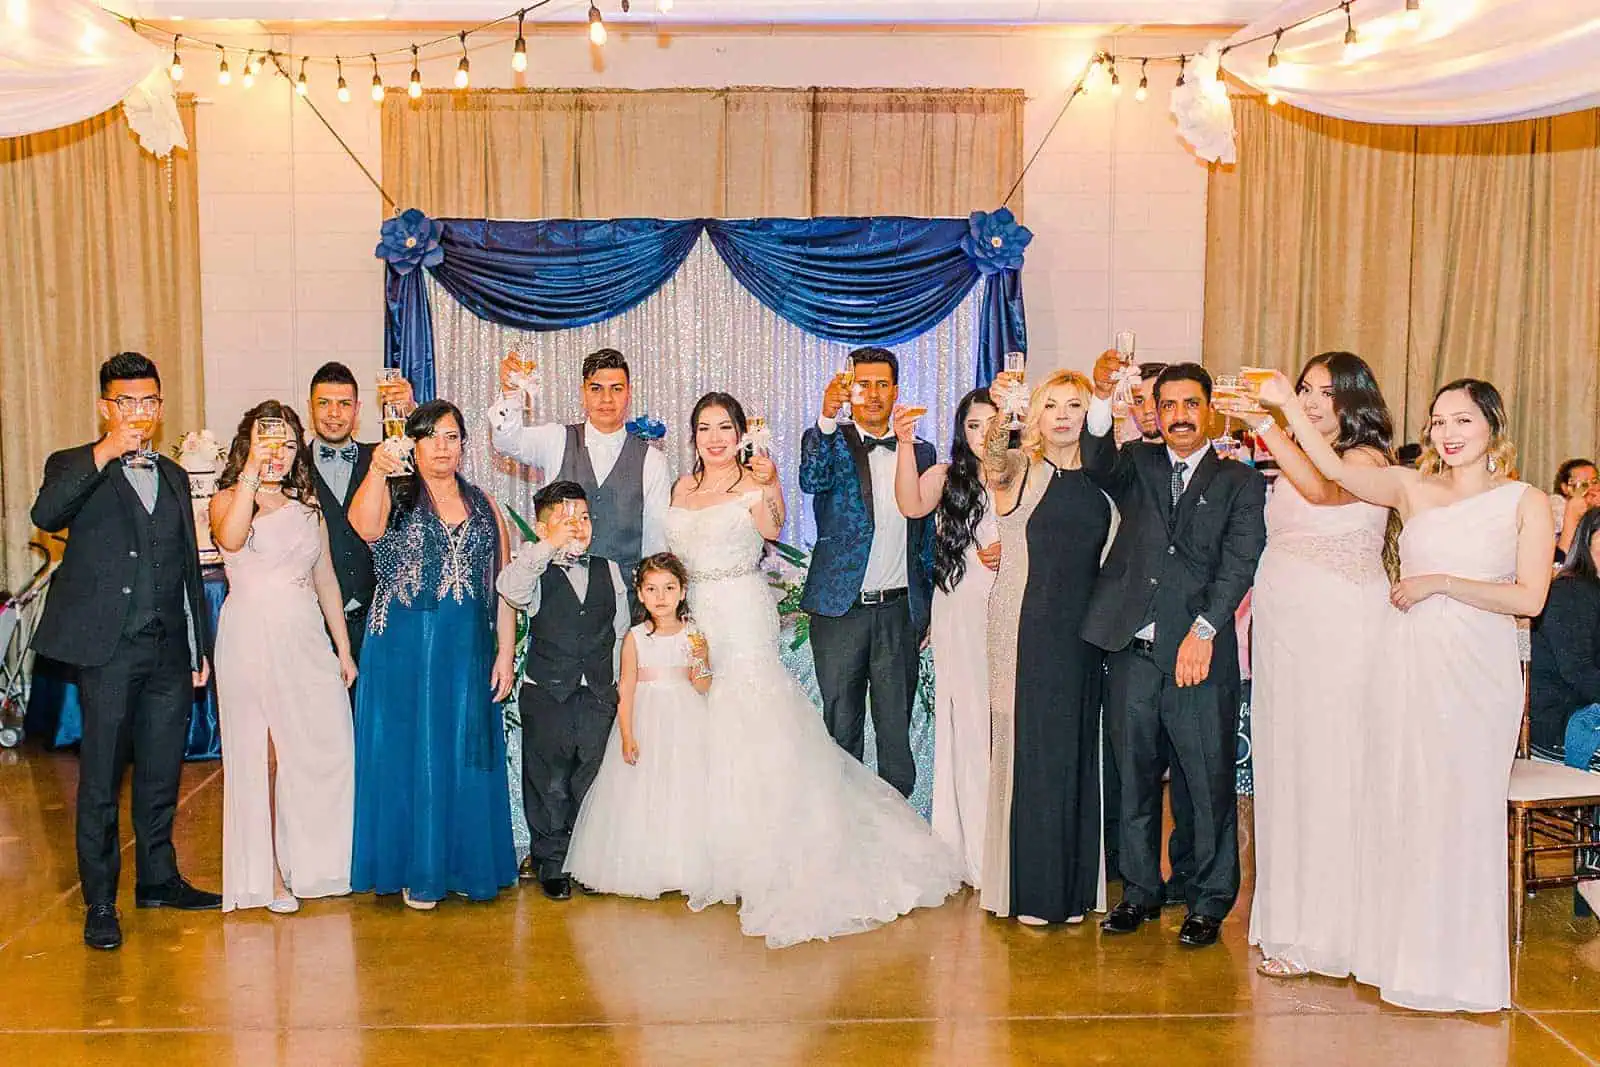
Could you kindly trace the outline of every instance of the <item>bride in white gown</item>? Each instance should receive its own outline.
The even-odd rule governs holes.
[[[779,657],[779,623],[772,594],[758,566],[766,539],[778,536],[785,508],[772,460],[762,454],[740,464],[745,418],[737,399],[712,392],[699,400],[690,419],[697,454],[696,472],[678,481],[666,522],[667,545],[684,562],[690,577],[689,598],[695,620],[706,636],[714,677],[708,696],[710,737],[707,825],[711,858],[711,883],[690,892],[690,906],[697,910],[716,903],[738,903],[742,931],[775,947],[863,932],[919,907],[937,906],[961,884],[961,863],[896,791],[833,743],[816,709],[788,674]]]

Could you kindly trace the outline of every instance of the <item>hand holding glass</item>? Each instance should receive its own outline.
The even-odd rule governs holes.
[[[382,407],[382,416],[384,445],[393,451],[407,453],[405,432],[406,418],[399,403],[387,400]],[[406,468],[388,476],[399,477],[411,472],[410,457],[406,455]]]
[[[1014,386],[1007,391],[1007,396],[1001,401],[1010,418],[1009,427],[1014,430],[1022,428],[1022,416],[1027,410],[1029,398],[1025,386],[1025,354],[1017,351],[1005,353],[1003,366],[1006,374],[1014,378]]]

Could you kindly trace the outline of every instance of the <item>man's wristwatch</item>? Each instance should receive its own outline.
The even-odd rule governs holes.
[[[1197,617],[1191,627],[1191,633],[1200,640],[1209,641],[1215,637],[1217,632],[1215,627],[1203,618]]]

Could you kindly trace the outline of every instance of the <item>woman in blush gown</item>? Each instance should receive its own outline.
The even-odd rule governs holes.
[[[988,602],[1000,556],[995,510],[979,458],[984,437],[997,412],[986,388],[970,391],[957,405],[950,461],[917,473],[914,448],[915,409],[898,411],[893,424],[902,446],[897,449],[896,496],[901,513],[912,519],[935,513],[934,576],[930,637],[935,672],[932,828],[965,862],[965,881],[976,888],[980,884],[988,798],[991,733],[987,643]]]
[[[222,551],[229,583],[216,639],[218,711],[224,736],[223,911],[266,906],[275,913],[297,912],[300,899],[349,893],[354,789],[354,742],[347,687],[356,676],[339,592],[297,415],[274,400],[248,410],[238,429],[211,505],[212,539]],[[288,434],[272,443],[261,438],[261,419],[278,419]]]
[[[1355,818],[1358,929],[1352,969],[1359,981],[1375,985],[1386,1002],[1419,1010],[1489,1012],[1509,1008],[1505,799],[1524,704],[1515,619],[1540,613],[1551,577],[1553,526],[1546,494],[1514,479],[1515,448],[1508,439],[1504,406],[1492,383],[1467,378],[1444,385],[1433,399],[1419,469],[1365,466],[1348,461],[1323,440],[1298,404],[1286,377],[1274,375],[1260,391],[1263,402],[1282,410],[1287,423],[1322,474],[1365,501],[1398,510],[1406,524],[1399,541],[1401,576],[1389,596],[1398,613],[1383,633],[1373,679],[1386,713],[1373,717],[1363,761],[1365,776]]]
[[[760,453],[740,462],[746,418],[736,398],[712,392],[698,401],[689,420],[697,457],[693,474],[678,480],[665,525],[668,546],[688,568],[691,609],[715,657],[715,675],[708,696],[710,740],[706,825],[711,863],[711,881],[689,893],[692,909],[737,901],[742,931],[776,947],[866,931],[919,907],[937,906],[960,886],[962,864],[897,792],[834,743],[817,711],[787,672],[779,656],[779,621],[771,591],[758,566],[766,539],[778,536],[785,508],[772,459]]]
[[[1300,447],[1268,416],[1255,425],[1281,470],[1266,507],[1268,537],[1253,591],[1254,626],[1251,715],[1255,806],[1256,880],[1249,939],[1262,950],[1261,974],[1287,978],[1316,973],[1342,978],[1352,971],[1357,930],[1355,843],[1350,831],[1361,795],[1362,746],[1372,720],[1388,711],[1369,686],[1380,633],[1391,612],[1383,554],[1389,510],[1359,500],[1320,474]],[[1369,366],[1350,352],[1326,352],[1309,360],[1296,383],[1297,400],[1317,434],[1349,465],[1386,466],[1392,444],[1392,420]],[[1217,411],[1244,418],[1238,402],[1218,397]]]

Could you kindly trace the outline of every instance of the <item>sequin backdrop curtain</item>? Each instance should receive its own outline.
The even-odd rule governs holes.
[[[538,90],[427,91],[415,102],[401,91],[387,94],[382,109],[383,183],[401,208],[416,207],[432,217],[523,219],[554,218],[726,218],[903,215],[925,217],[959,217],[1000,207],[1022,166],[1022,91],[1003,89],[860,90],[732,88],[713,90]],[[1022,190],[1008,204],[1022,219]]]
[[[525,332],[480,320],[429,278],[427,283],[434,324],[438,395],[457,401],[469,418],[469,440],[463,466],[466,476],[531,521],[531,501],[539,476],[494,454],[482,414],[499,397],[495,369],[512,346],[537,359],[541,370],[540,420],[574,422],[581,419],[579,363],[584,355],[600,347],[616,347],[630,357],[635,414],[647,412],[667,423],[666,455],[676,473],[687,472],[693,459],[686,422],[695,399],[713,388],[736,396],[750,415],[767,415],[774,434],[773,455],[780,469],[789,512],[783,540],[810,547],[815,529],[796,482],[800,435],[818,417],[824,384],[843,365],[850,346],[817,339],[775,316],[737,282],[703,235],[680,270],[653,296],[629,312],[589,327],[549,332]],[[901,400],[930,408],[918,431],[947,454],[956,405],[974,381],[982,289],[980,285],[936,329],[895,348],[901,363]]]

